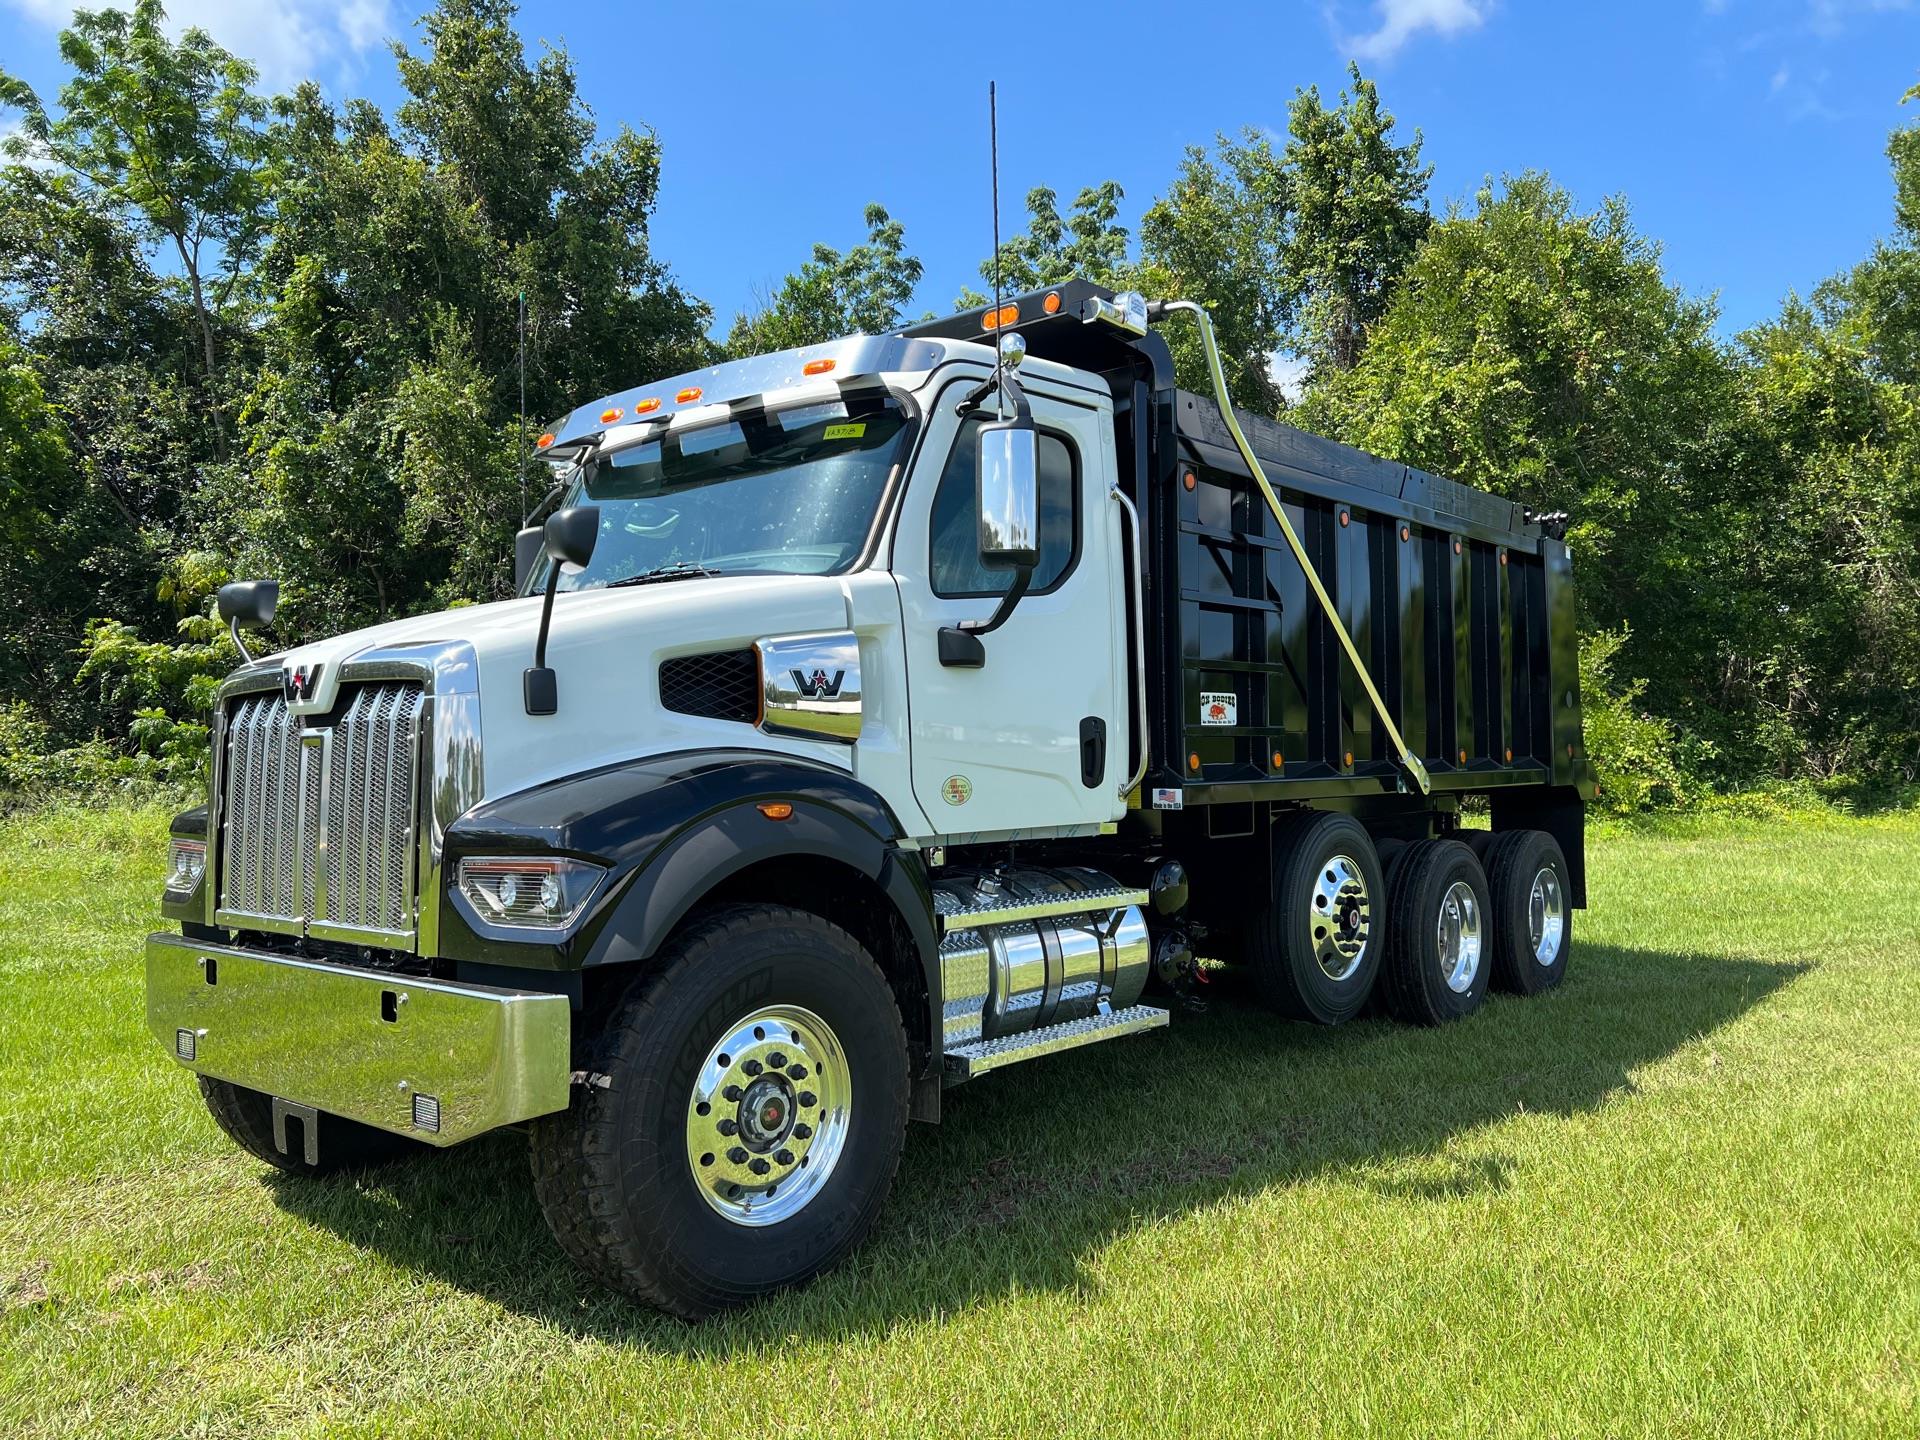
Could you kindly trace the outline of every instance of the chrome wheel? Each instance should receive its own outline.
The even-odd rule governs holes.
[[[1371,934],[1371,902],[1364,874],[1357,862],[1345,853],[1330,857],[1316,878],[1312,900],[1311,930],[1315,958],[1322,972],[1331,980],[1344,981],[1361,966]]]
[[[1559,875],[1548,865],[1538,870],[1531,883],[1528,906],[1529,935],[1536,961],[1543,966],[1553,965],[1558,958],[1565,929],[1566,911]]]
[[[687,1156],[696,1186],[707,1203],[727,1220],[746,1226],[768,1226],[796,1215],[822,1190],[842,1155],[848,1135],[852,1071],[834,1032],[813,1012],[794,1006],[770,1006],[756,1011],[735,1024],[712,1049],[696,1076],[687,1115]]]
[[[1471,885],[1464,881],[1455,881],[1449,886],[1442,899],[1437,920],[1438,953],[1441,972],[1449,989],[1464,995],[1471,989],[1480,968],[1483,947],[1480,906]]]

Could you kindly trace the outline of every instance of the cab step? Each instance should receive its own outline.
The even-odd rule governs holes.
[[[980,906],[940,914],[945,932],[950,935],[961,931],[1045,919],[1109,913],[1114,910],[1145,905],[1149,899],[1148,892],[1141,889],[1115,887],[1107,890],[1090,890],[1036,902],[1011,899],[1005,904]]]
[[[1170,1019],[1168,1010],[1136,1004],[1125,1009],[1110,1011],[998,1038],[976,1042],[945,1052],[946,1071],[955,1079],[970,1079],[1003,1066],[1109,1039],[1165,1027]]]

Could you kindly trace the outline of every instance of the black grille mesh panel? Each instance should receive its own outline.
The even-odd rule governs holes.
[[[755,652],[750,648],[677,657],[662,662],[659,674],[662,705],[673,712],[747,723],[756,722],[759,713],[758,668]]]

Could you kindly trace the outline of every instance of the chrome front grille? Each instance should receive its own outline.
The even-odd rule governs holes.
[[[417,769],[424,691],[411,682],[379,682],[346,687],[332,722],[298,727],[279,691],[239,695],[228,710],[221,781],[220,919],[347,939],[411,940],[414,928]]]

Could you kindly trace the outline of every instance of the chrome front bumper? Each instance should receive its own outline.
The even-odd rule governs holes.
[[[147,1016],[150,1029],[177,1060],[199,1073],[434,1144],[449,1145],[506,1124],[565,1109],[569,1101],[571,1016],[568,998],[331,966],[155,933],[147,941]]]

